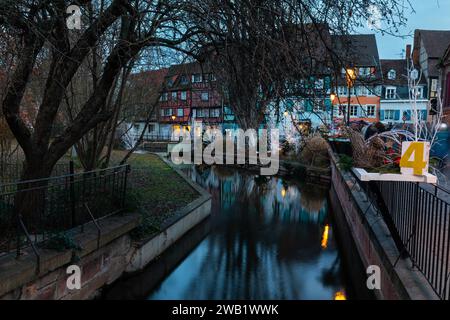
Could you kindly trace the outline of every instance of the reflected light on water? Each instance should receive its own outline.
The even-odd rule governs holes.
[[[324,249],[326,249],[328,245],[329,231],[329,225],[326,225],[324,229],[323,235],[322,236],[321,247]]]
[[[281,191],[281,194],[282,198],[285,198],[286,194],[286,189],[283,187]]]
[[[334,301],[335,300],[346,300],[346,296],[344,292],[343,291],[339,291],[335,293]]]

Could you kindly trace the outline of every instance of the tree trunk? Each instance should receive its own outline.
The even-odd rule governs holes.
[[[33,159],[27,160],[24,164],[23,172],[21,178],[22,183],[19,184],[15,196],[15,210],[16,216],[21,218],[30,233],[40,233],[45,223],[45,199],[47,192],[48,181],[46,178],[50,177],[53,168],[45,164],[42,158],[37,156]]]

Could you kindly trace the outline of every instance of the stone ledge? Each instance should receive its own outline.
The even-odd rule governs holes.
[[[18,259],[13,255],[8,255],[0,258],[0,297],[28,283],[43,277],[47,275],[48,273],[68,264],[72,261],[72,251],[68,250],[61,252],[45,249],[38,249],[40,254],[41,261],[38,273],[36,258],[31,248],[26,248]],[[118,215],[107,217],[98,221],[101,229],[100,241],[98,243],[98,235],[96,227],[92,222],[85,225],[84,232],[75,235],[74,240],[81,246],[82,250],[76,254],[81,258],[86,256],[98,249],[98,244],[102,247],[130,231],[139,225],[141,217],[139,214],[118,214]]]

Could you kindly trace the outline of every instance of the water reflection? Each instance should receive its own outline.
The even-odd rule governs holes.
[[[210,192],[213,197],[211,224],[209,235],[161,282],[154,288],[149,288],[148,299],[332,299],[345,296],[346,287],[343,280],[341,264],[333,235],[333,230],[329,217],[327,198],[327,190],[314,185],[291,183],[278,178],[271,178],[249,175],[237,170],[231,170],[221,167],[203,168],[203,170],[190,168],[186,173]]]

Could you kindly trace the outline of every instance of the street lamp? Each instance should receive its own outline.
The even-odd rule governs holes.
[[[347,68],[346,71],[346,77],[348,93],[348,97],[347,116],[347,125],[350,125],[350,115],[351,97],[351,93],[350,91],[353,86],[356,79],[356,69],[354,68]]]
[[[330,99],[332,103],[335,99],[336,97],[336,95],[333,91],[330,95]]]
[[[333,102],[336,98],[336,94],[333,92],[331,92],[330,97],[331,105],[330,110],[331,108],[330,115],[330,130],[333,122]]]
[[[171,118],[173,121],[177,118],[176,117],[175,115],[172,115]]]

